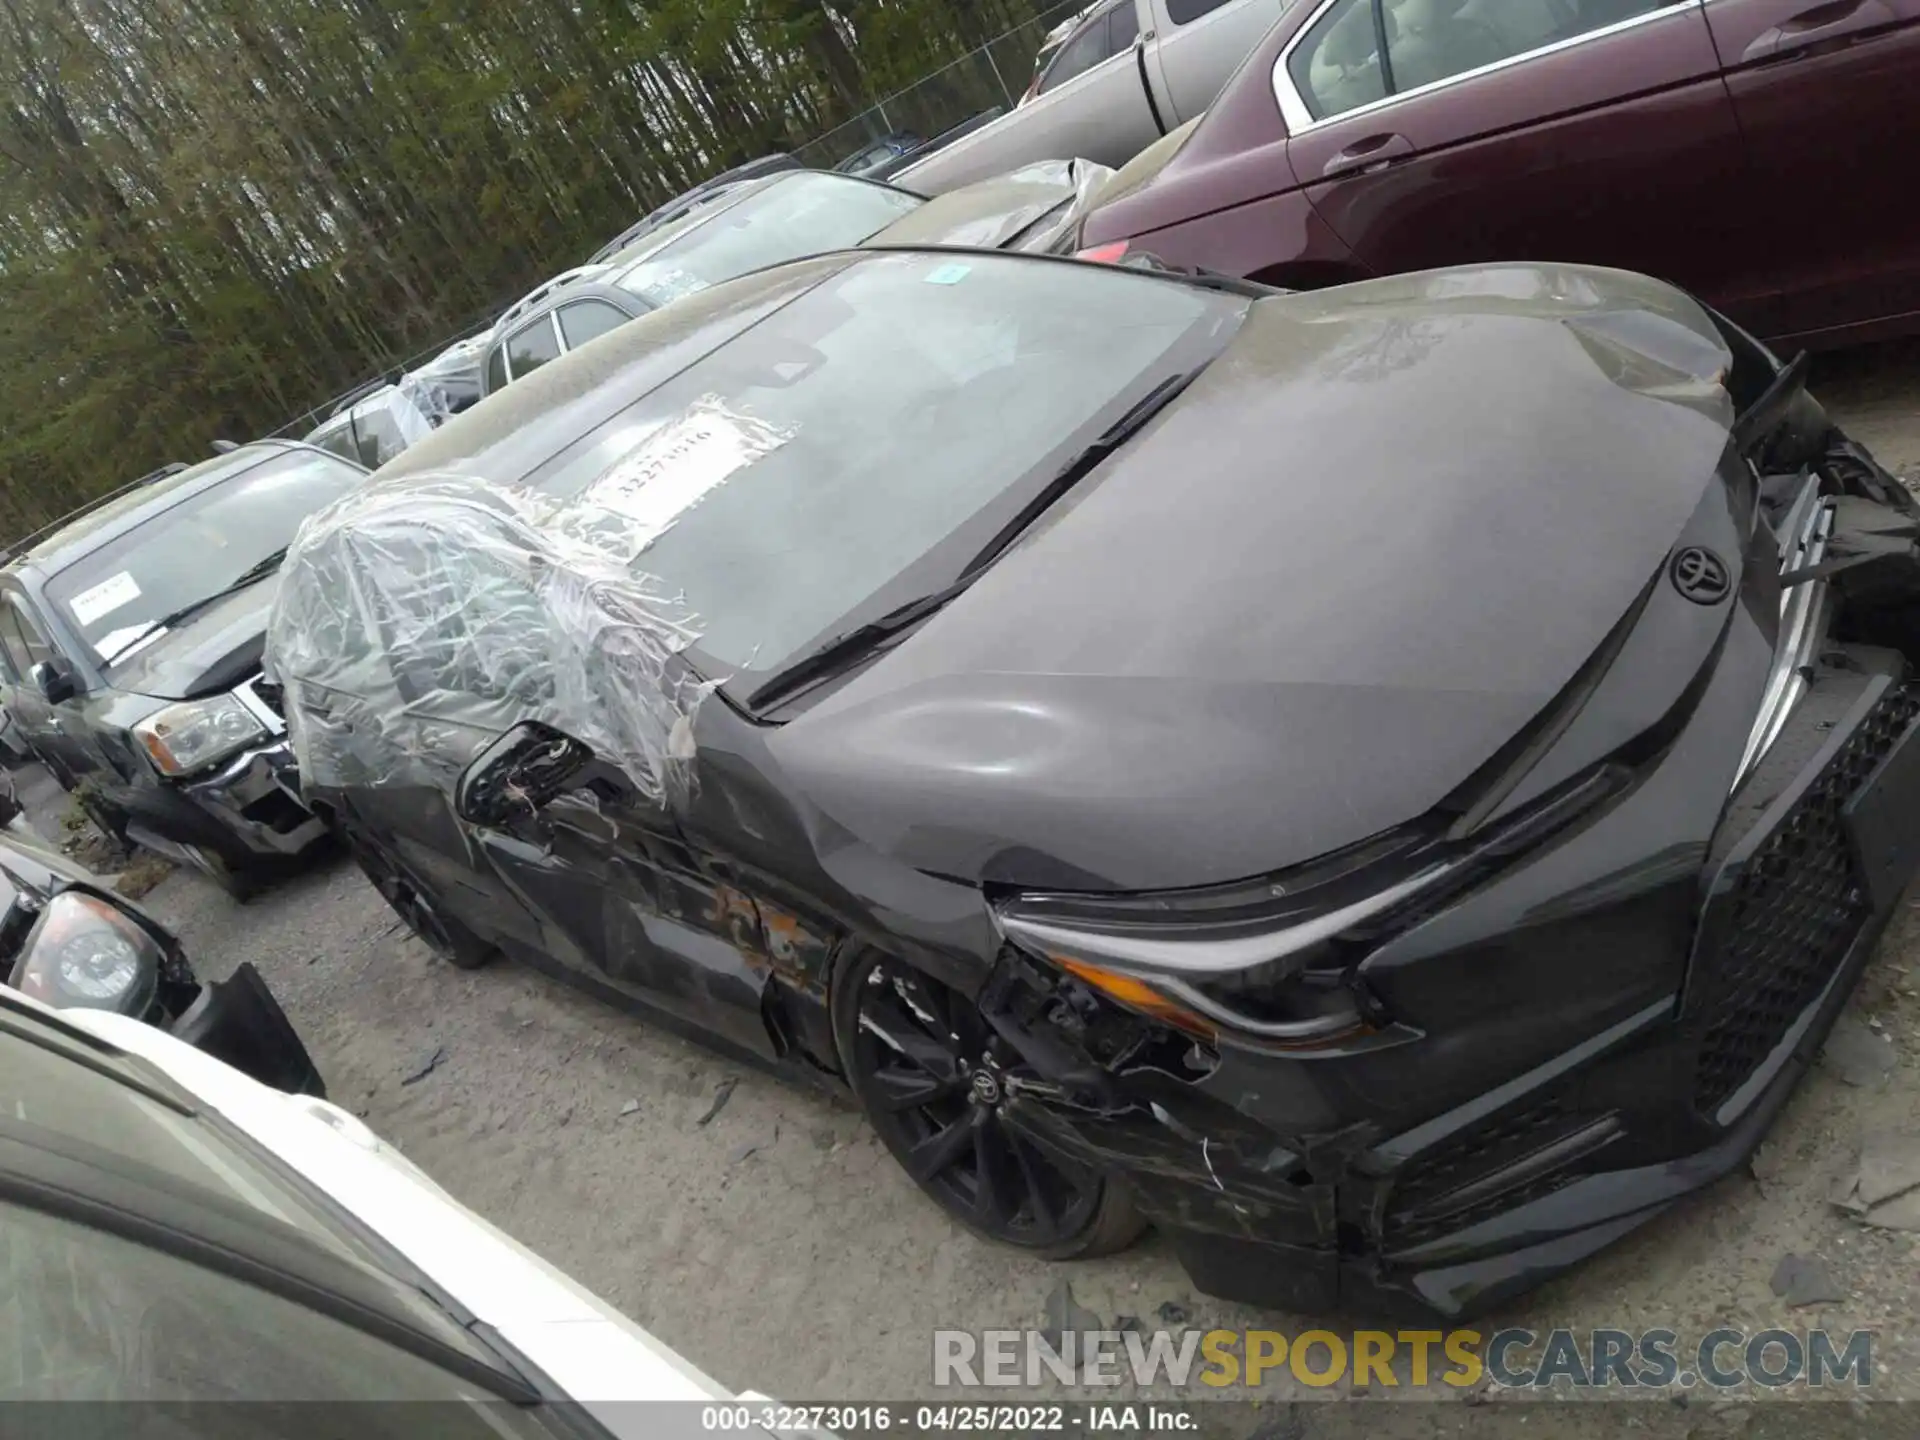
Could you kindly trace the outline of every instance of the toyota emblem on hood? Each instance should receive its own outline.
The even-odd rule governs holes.
[[[1670,577],[1675,587],[1684,598],[1700,605],[1713,605],[1725,598],[1731,589],[1731,576],[1727,565],[1713,552],[1699,546],[1688,546],[1678,551],[1671,562]]]

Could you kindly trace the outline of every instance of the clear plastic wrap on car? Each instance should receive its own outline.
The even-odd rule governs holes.
[[[492,739],[522,720],[542,721],[579,739],[623,770],[644,795],[661,801],[691,785],[692,716],[711,686],[678,658],[699,633],[696,616],[644,571],[644,549],[683,511],[784,438],[772,428],[706,399],[644,434],[606,473],[566,498],[457,473],[433,472],[376,480],[305,522],[288,556],[269,629],[267,664],[282,688],[289,735],[305,784],[322,789],[428,785],[450,794],[465,764]]]
[[[1071,203],[1049,223],[1023,234],[1011,229],[1008,235],[1019,234],[1014,249],[1034,253],[1051,253],[1072,247],[1064,242],[1076,236],[1093,197],[1116,173],[1112,167],[1083,159],[1043,161],[1012,171],[1003,179],[1039,187],[1057,187],[1060,192],[1071,195]],[[1031,226],[1048,213],[1052,206],[1037,201],[1023,222]]]

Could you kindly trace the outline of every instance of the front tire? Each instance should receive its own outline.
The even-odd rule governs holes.
[[[847,958],[836,973],[831,1012],[837,1047],[850,1086],[873,1128],[911,1177],[949,1215],[984,1237],[1054,1259],[1089,1257],[1123,1249],[1144,1229],[1125,1194],[1098,1172],[1038,1142],[1020,1123],[1019,1086],[1034,1074],[963,996],[931,977],[883,954],[864,952]]]
[[[254,871],[239,867],[211,847],[200,845],[182,844],[181,849],[194,869],[212,881],[232,899],[239,903],[244,903],[258,894],[262,886],[261,877]]]
[[[378,846],[349,831],[340,836],[358,866],[414,934],[447,963],[464,970],[476,970],[489,964],[499,952],[455,918],[443,914],[411,877]]]

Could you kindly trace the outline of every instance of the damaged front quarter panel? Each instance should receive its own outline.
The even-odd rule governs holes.
[[[1118,1007],[1072,977],[1057,977],[1007,946],[978,998],[982,1015],[1040,1077],[1014,1087],[1007,1118],[1038,1142],[1114,1175],[1124,1175],[1141,1213],[1163,1224],[1196,1281],[1206,1288],[1205,1274],[1219,1245],[1253,1245],[1284,1260],[1285,1288],[1266,1303],[1331,1304],[1336,1293],[1340,1243],[1339,1184],[1352,1158],[1376,1138],[1366,1126],[1282,1137],[1246,1112],[1261,1097],[1246,1087],[1251,1073],[1233,1063],[1231,1047],[1191,1036]]]

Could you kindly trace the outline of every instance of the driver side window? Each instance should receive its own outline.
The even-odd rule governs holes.
[[[1063,47],[1047,71],[1039,88],[1040,93],[1044,93],[1081,74],[1107,59],[1114,53],[1109,47],[1109,24],[1104,15],[1087,23]]]
[[[9,603],[4,609],[4,628],[0,632],[0,643],[4,643],[10,659],[18,666],[23,677],[29,673],[33,665],[51,660],[55,653],[36,623],[17,603]]]
[[[24,684],[28,676],[29,666],[25,644],[14,619],[12,605],[0,604],[0,680],[16,685]]]

